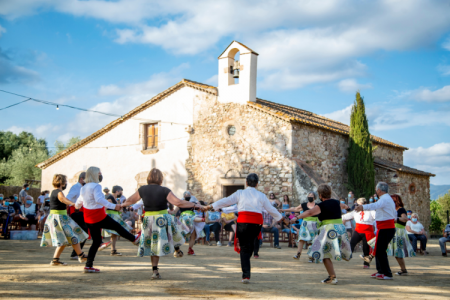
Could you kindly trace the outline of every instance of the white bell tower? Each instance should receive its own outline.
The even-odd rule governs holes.
[[[219,57],[219,66],[218,83],[219,101],[223,103],[232,102],[234,103],[245,104],[249,101],[256,102],[256,90],[257,68],[257,59],[258,53],[244,45],[234,40]],[[236,58],[239,51],[239,62]]]

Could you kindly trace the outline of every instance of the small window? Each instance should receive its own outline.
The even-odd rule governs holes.
[[[414,183],[411,183],[409,186],[409,191],[412,195],[413,194],[416,192],[416,187]]]
[[[147,124],[146,127],[146,131],[147,141],[146,148],[149,149],[153,149],[158,147],[158,124],[156,123],[152,123],[154,124]]]
[[[236,129],[235,126],[231,125],[227,127],[229,128],[228,129],[227,131],[230,136],[232,136],[236,133]]]

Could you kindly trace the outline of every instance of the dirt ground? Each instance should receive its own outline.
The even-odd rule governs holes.
[[[320,284],[321,280],[327,277],[323,264],[312,264],[307,262],[307,255],[303,255],[300,261],[292,260],[295,250],[282,243],[282,250],[270,248],[266,243],[260,250],[260,260],[252,259],[252,275],[251,284],[243,285],[240,280],[241,275],[239,257],[231,247],[223,247],[195,245],[196,256],[187,256],[176,259],[171,256],[166,256],[160,260],[160,273],[164,279],[157,281],[150,281],[151,266],[149,257],[141,258],[136,257],[137,248],[126,241],[118,241],[118,249],[125,255],[121,257],[111,257],[108,250],[98,253],[94,266],[100,268],[102,272],[97,274],[82,274],[83,265],[68,259],[71,252],[67,248],[61,258],[70,264],[65,267],[53,267],[49,265],[54,248],[39,248],[39,241],[14,241],[1,239],[0,244],[0,298],[15,299],[53,299],[57,298],[74,299],[84,298],[107,299],[167,299],[285,299],[312,298],[316,299],[341,298],[385,299],[390,298],[415,299],[450,299],[450,258],[443,258],[440,253],[437,240],[430,240],[428,248],[431,255],[405,259],[410,276],[403,277],[396,276],[393,281],[378,281],[369,277],[375,270],[373,265],[369,270],[363,269],[358,251],[350,262],[334,262],[339,283],[335,286]],[[392,271],[399,271],[396,261],[390,258]],[[187,245],[181,248],[187,253]]]

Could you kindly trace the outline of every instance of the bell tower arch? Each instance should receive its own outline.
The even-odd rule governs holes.
[[[233,41],[218,58],[219,62],[218,87],[219,95],[219,101],[225,103],[232,102],[241,104],[245,104],[249,101],[256,102],[256,90],[257,68],[257,59],[258,53],[244,45],[236,41]]]

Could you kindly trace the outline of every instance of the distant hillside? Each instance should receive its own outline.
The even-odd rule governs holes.
[[[447,193],[450,189],[450,185],[436,185],[430,184],[430,196],[431,200],[435,200],[439,198],[439,196],[441,196]]]

